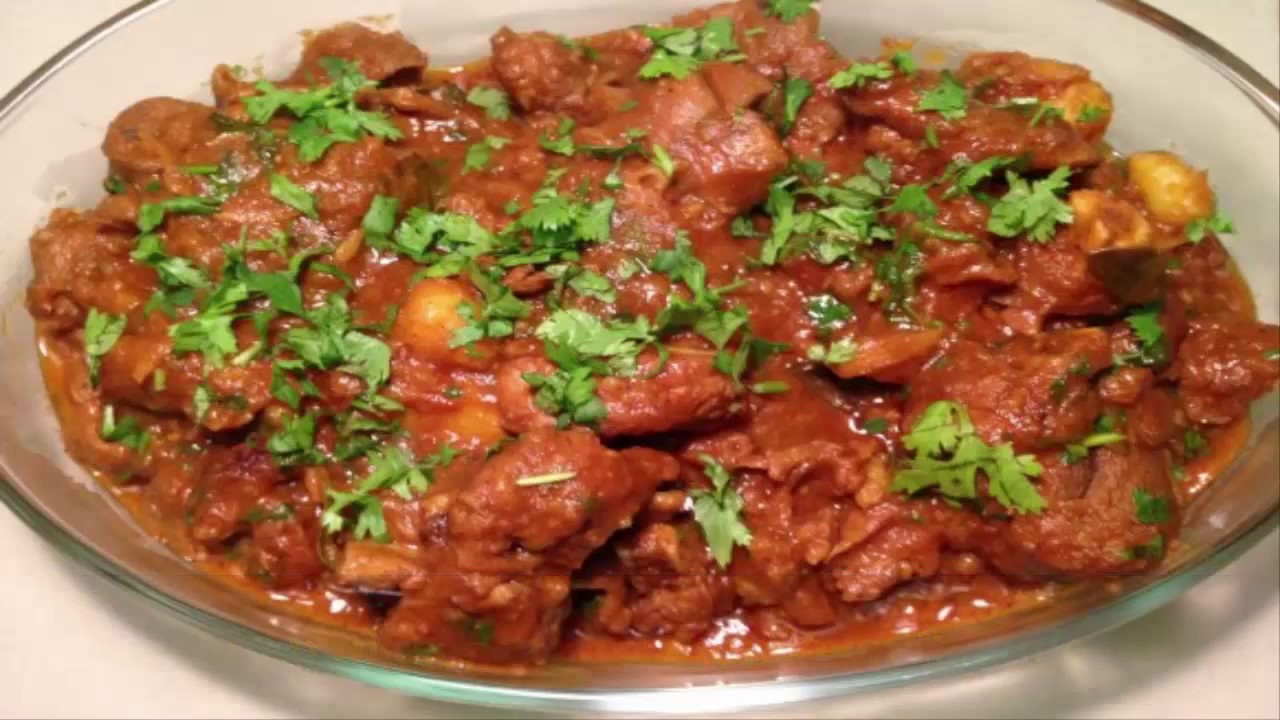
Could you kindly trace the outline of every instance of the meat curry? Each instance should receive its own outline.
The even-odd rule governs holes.
[[[976,52],[951,69],[932,69],[908,42],[885,41],[881,56],[848,60],[819,35],[819,15],[807,0],[742,0],[583,39],[499,29],[486,61],[441,70],[403,36],[350,23],[310,35],[296,71],[272,82],[230,65],[213,69],[212,104],[156,96],[126,107],[106,129],[107,195],[91,210],[58,209],[30,241],[35,274],[26,295],[67,449],[179,555],[280,606],[372,633],[392,653],[502,666],[635,655],[733,657],[805,650],[974,619],[1052,597],[1055,586],[1151,571],[1177,543],[1180,511],[1245,445],[1248,407],[1280,378],[1280,328],[1256,321],[1251,298],[1218,237],[1233,232],[1203,173],[1168,151],[1118,155],[1105,142],[1113,98],[1083,67],[1013,52]]]

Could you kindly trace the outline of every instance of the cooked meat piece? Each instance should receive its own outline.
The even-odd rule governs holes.
[[[210,141],[217,133],[210,119],[214,110],[207,105],[172,98],[159,97],[143,100],[127,108],[114,118],[109,126],[101,149],[116,171],[130,178],[161,173],[186,161],[186,153],[194,147]]]
[[[597,381],[597,393],[608,413],[597,425],[598,432],[604,437],[645,435],[716,422],[732,417],[740,405],[736,390],[728,377],[713,367],[712,358],[701,353],[692,354],[673,349],[670,358],[659,374],[649,377],[660,361],[652,353],[642,356],[633,377],[606,377]],[[555,373],[555,364],[540,358],[523,358],[506,363],[498,372],[498,393],[504,428],[517,434],[537,427],[553,427],[556,420],[535,403],[535,392],[523,378],[527,373],[550,375]]]
[[[1231,316],[1216,316],[1191,320],[1188,337],[1181,347],[1173,372],[1178,379],[1182,407],[1193,422],[1212,425],[1225,424],[1245,415],[1252,400],[1273,389],[1280,380],[1280,359],[1276,352],[1280,347],[1280,327]]]
[[[292,76],[297,79],[323,81],[329,78],[322,59],[330,57],[342,58],[353,62],[367,78],[377,81],[383,81],[393,77],[409,82],[417,81],[416,75],[428,65],[428,56],[399,32],[379,32],[359,23],[347,22],[316,33],[308,38],[300,63]]]
[[[615,452],[604,447],[592,432],[578,429],[568,431],[536,430],[527,433],[489,460],[466,489],[458,493],[449,511],[451,542],[464,557],[534,554],[545,566],[571,570],[581,565],[589,553],[627,525],[659,484],[675,478],[676,464],[670,456],[639,448]]]
[[[245,516],[261,497],[285,479],[270,453],[243,445],[211,449],[200,472],[195,491],[196,503],[191,512],[191,535],[204,543],[220,542],[245,526]]]
[[[558,111],[571,113],[584,107],[591,68],[582,58],[554,35],[544,32],[520,33],[504,28],[491,38],[493,69],[507,91],[521,108],[527,111]]]
[[[1012,442],[1016,448],[1030,450],[1049,444],[1071,441],[1087,434],[1101,409],[1100,401],[1089,385],[1089,377],[1112,362],[1105,331],[1089,328],[1046,333],[1032,338],[1020,338],[995,349],[966,340],[954,344],[916,377],[906,408],[907,428],[933,402],[943,400],[959,401],[967,409],[979,434],[989,442]]]

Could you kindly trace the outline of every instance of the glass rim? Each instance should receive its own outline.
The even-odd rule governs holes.
[[[1197,561],[1185,564],[1148,585],[1056,622],[1018,632],[991,646],[953,651],[933,659],[898,666],[824,676],[641,690],[602,688],[546,689],[512,685],[480,678],[461,680],[331,654],[266,634],[196,606],[159,589],[133,571],[98,552],[68,529],[43,514],[9,479],[4,459],[0,456],[0,499],[36,534],[83,567],[194,626],[240,646],[294,664],[389,689],[436,700],[500,708],[688,715],[697,712],[722,712],[812,700],[954,676],[1026,657],[1124,624],[1166,604],[1244,554],[1280,526],[1280,499],[1225,541],[1219,543]],[[1093,0],[1140,20],[1176,39],[1240,91],[1280,131],[1280,88],[1228,49],[1187,24],[1141,0]],[[0,131],[8,118],[28,103],[43,85],[104,38],[175,0],[140,0],[88,30],[42,63],[0,98]],[[676,703],[654,703],[658,696]]]

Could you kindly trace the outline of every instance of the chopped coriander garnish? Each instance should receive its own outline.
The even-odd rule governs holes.
[[[857,356],[857,344],[850,338],[843,338],[827,346],[817,344],[810,346],[806,352],[806,356],[810,361],[832,365],[836,365],[852,361]]]
[[[1164,364],[1169,358],[1169,350],[1164,330],[1159,319],[1161,310],[1158,305],[1153,304],[1136,308],[1125,318],[1138,342],[1138,348],[1131,352],[1116,355],[1112,362],[1117,365],[1129,365],[1151,367]]]
[[[884,61],[869,63],[855,63],[835,74],[828,82],[829,86],[835,89],[860,88],[872,80],[884,80],[893,77],[893,70],[889,63]]]
[[[957,161],[945,174],[951,179],[952,185],[943,195],[944,200],[963,194],[971,194],[977,185],[991,177],[996,170],[1014,164],[1018,159],[1005,156],[992,156],[976,163],[962,162]]]
[[[521,477],[515,481],[515,485],[523,487],[538,486],[559,483],[571,479],[577,476],[577,471],[564,471],[532,476]]]
[[[1105,108],[1091,105],[1085,105],[1079,111],[1077,115],[1077,121],[1084,123],[1091,123],[1100,120],[1106,116],[1108,112]]]
[[[1265,360],[1273,361],[1280,360],[1280,348],[1272,348],[1267,350],[1263,351],[1262,355]]]
[[[862,428],[865,433],[870,434],[877,435],[885,433],[889,427],[888,421],[882,417],[877,417],[869,419],[863,423]]]
[[[138,425],[137,421],[131,416],[126,416],[121,420],[117,422],[114,406],[108,404],[103,407],[100,437],[105,441],[120,444],[139,454],[144,454],[150,442],[150,435]]]
[[[807,313],[820,332],[828,332],[844,325],[846,321],[853,317],[853,310],[830,294],[818,294],[810,297],[806,304]]]
[[[652,155],[652,162],[666,177],[673,177],[675,170],[675,165],[673,160],[664,148],[660,145],[654,144],[651,149]]]
[[[944,119],[953,120],[964,118],[967,114],[969,95],[967,89],[960,83],[950,71],[943,70],[939,84],[922,95],[916,109],[920,111],[931,111],[938,112]]]
[[[313,194],[295,183],[283,174],[273,172],[270,176],[270,194],[282,203],[296,210],[305,216],[314,220],[319,218],[316,206],[316,199]]]
[[[389,241],[396,224],[396,218],[399,207],[399,200],[394,197],[376,194],[362,220],[361,225],[366,242],[376,247],[385,246]]]
[[[473,283],[482,294],[484,301],[479,307],[470,303],[462,303],[457,309],[457,314],[467,320],[467,325],[455,331],[450,341],[450,348],[467,346],[486,338],[510,337],[514,332],[515,321],[527,317],[530,311],[528,304],[514,295],[511,290],[502,283],[501,273],[493,269],[485,270],[472,266],[469,275]]]
[[[1108,431],[1100,431],[1088,435],[1079,442],[1066,445],[1063,458],[1067,464],[1075,464],[1087,458],[1091,449],[1128,440],[1125,435]]]
[[[94,387],[98,386],[101,361],[101,357],[108,353],[120,338],[126,328],[127,320],[125,316],[100,312],[96,308],[90,307],[84,323],[84,341],[90,384]]]
[[[1208,442],[1204,435],[1194,428],[1189,428],[1184,431],[1183,440],[1183,456],[1189,459],[1197,457],[1205,453],[1209,447]]]
[[[916,281],[923,270],[923,254],[913,242],[901,242],[890,252],[884,254],[877,261],[874,268],[874,275],[876,282],[872,289],[873,299],[880,300],[886,316],[895,323],[902,325],[914,323],[916,318],[912,303],[917,291]]]
[[[1156,535],[1152,540],[1147,543],[1142,544],[1131,547],[1126,554],[1126,557],[1131,560],[1148,559],[1157,559],[1163,555],[1165,548],[1165,541],[1163,535]]]
[[[764,381],[755,383],[750,386],[751,392],[760,395],[778,394],[790,391],[790,385],[782,381]]]
[[[1151,525],[1157,525],[1165,523],[1170,517],[1170,504],[1168,498],[1154,495],[1141,488],[1133,490],[1133,499],[1137,518],[1142,524]]]
[[[277,463],[282,466],[305,465],[315,465],[324,461],[324,456],[315,445],[316,419],[314,414],[309,413],[290,418],[273,434],[268,439],[266,445],[267,450],[272,453]]]
[[[753,538],[750,531],[740,518],[744,505],[742,497],[732,485],[732,477],[726,468],[711,457],[705,454],[700,457],[706,477],[712,482],[712,490],[696,489],[689,493],[694,502],[694,516],[718,565],[723,568],[729,566],[734,546],[749,547]]]
[[[466,151],[462,173],[466,174],[473,171],[483,170],[491,160],[492,151],[502,148],[510,144],[511,140],[507,138],[498,136],[486,136],[480,142],[470,145]]]
[[[509,97],[505,91],[494,87],[478,86],[469,91],[466,97],[467,102],[485,110],[487,117],[498,120],[508,120],[511,116]]]
[[[801,77],[791,77],[786,80],[784,87],[784,96],[783,113],[781,127],[781,133],[784,137],[791,131],[797,119],[802,106],[814,92],[813,84]]]
[[[1068,179],[1072,173],[1069,167],[1059,167],[1047,177],[1030,183],[1012,171],[1005,172],[1010,189],[992,208],[987,229],[1000,236],[1008,238],[1023,234],[1032,242],[1045,243],[1051,240],[1058,224],[1070,224],[1074,217],[1072,209],[1057,196],[1069,187]]]
[[[369,79],[349,60],[326,56],[319,61],[331,80],[329,85],[317,86],[304,90],[285,90],[268,81],[260,81],[254,85],[261,94],[244,98],[245,108],[254,124],[265,125],[281,108],[298,118],[288,131],[289,140],[298,147],[299,155],[304,162],[313,162],[321,158],[330,146],[338,142],[354,142],[368,135],[390,140],[400,139],[403,135],[385,113],[360,109],[356,102],[356,96],[362,89],[374,87],[377,83]]]
[[[1220,213],[1216,208],[1208,218],[1199,218],[1187,224],[1184,232],[1189,241],[1194,244],[1201,242],[1210,230],[1216,235],[1229,234],[1235,233],[1235,228],[1232,220]]]
[[[103,182],[103,189],[107,192],[114,195],[121,194],[127,191],[127,186],[121,178],[115,175],[109,175]]]
[[[918,69],[918,65],[912,53],[908,50],[897,50],[891,57],[890,61],[903,73],[907,75],[913,75]]]
[[[887,209],[888,212],[900,212],[913,214],[922,219],[928,219],[934,217],[938,211],[936,204],[929,198],[926,186],[918,184],[909,184],[902,187],[897,195]]]
[[[665,76],[681,79],[686,78],[700,67],[702,63],[714,60],[736,62],[745,59],[734,38],[734,27],[731,19],[717,16],[699,28],[675,28],[647,27],[642,30],[654,44],[654,51],[648,62],[641,67],[638,74],[643,79],[654,79]]]
[[[207,198],[199,197],[181,196],[166,199],[157,203],[142,203],[139,208],[137,223],[140,232],[147,233],[161,225],[167,213],[206,215],[217,212],[220,206],[219,202]]]
[[[902,440],[904,447],[915,454],[914,458],[903,460],[891,485],[895,491],[915,494],[927,489],[935,489],[946,498],[963,501],[977,498],[976,473],[980,470],[987,476],[990,496],[1007,509],[1020,513],[1040,513],[1048,506],[1029,479],[1041,475],[1042,468],[1032,455],[1015,455],[1011,443],[989,445],[979,437],[963,404],[940,400],[927,407]]]
[[[935,127],[932,124],[925,127],[924,136],[924,146],[931,149],[936,149],[940,148],[940,142],[937,136]]]
[[[409,499],[424,492],[429,488],[434,470],[446,466],[452,462],[457,453],[446,444],[437,453],[417,463],[402,449],[394,446],[377,449],[369,454],[370,473],[350,492],[328,489],[328,502],[321,516],[321,526],[330,534],[340,532],[349,521],[344,513],[349,507],[358,509],[353,535],[357,540],[368,536],[381,543],[391,542],[382,508],[381,501],[373,494],[382,490],[391,490],[404,499]]]
[[[778,18],[786,23],[790,23],[807,14],[811,11],[814,0],[768,0],[766,10],[768,14]]]

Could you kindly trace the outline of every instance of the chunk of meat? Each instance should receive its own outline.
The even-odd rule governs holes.
[[[967,84],[982,87],[977,95],[982,101],[992,104],[1006,103],[1016,98],[1035,98],[1060,110],[1064,121],[1082,130],[1087,138],[1096,139],[1103,135],[1111,117],[1112,98],[1105,88],[1091,78],[1089,71],[1085,67],[1050,59],[1035,57],[1019,52],[985,52],[971,54],[962,63],[956,74]]]
[[[1046,318],[1056,315],[1071,316],[1104,315],[1117,312],[1119,307],[1105,287],[1090,269],[1088,254],[1070,237],[1069,231],[1060,233],[1048,243],[1019,242],[1014,249],[1014,260],[1019,274],[1015,290],[1002,300],[1007,306],[1001,317],[1016,331],[1025,334],[1038,333]]]
[[[893,525],[875,534],[871,539],[851,550],[832,559],[824,568],[824,579],[829,588],[837,592],[845,602],[868,602],[879,598],[897,586],[915,579],[931,577],[938,572],[941,558],[941,536],[938,529],[907,523]]]
[[[1007,531],[991,550],[989,557],[1003,572],[1023,578],[1106,576],[1137,573],[1154,566],[1162,558],[1166,541],[1176,536],[1178,519],[1166,461],[1162,452],[1120,444],[1098,449],[1093,453],[1088,486],[1082,497],[1051,500],[1049,508],[1041,515],[1018,515],[1008,523]],[[1139,518],[1134,494],[1139,490],[1169,502],[1169,519],[1159,524],[1144,524]],[[1056,473],[1061,461],[1055,457],[1041,458],[1048,475]]]
[[[859,336],[856,341],[856,353],[853,359],[833,366],[832,370],[838,377],[847,378],[867,376],[888,381],[901,378],[905,373],[903,366],[910,365],[912,370],[922,364],[935,351],[945,334],[942,329],[934,328],[922,330],[905,330],[893,328],[871,336]]]
[[[909,427],[932,402],[947,400],[961,403],[967,408],[977,430],[988,442],[1011,442],[1021,450],[1070,441],[1087,434],[1101,408],[1100,400],[1090,387],[1089,378],[1096,372],[1111,365],[1111,356],[1107,334],[1099,328],[1049,332],[1032,338],[1019,338],[1000,347],[988,347],[972,341],[958,341],[916,377],[906,407],[904,427]]]
[[[506,575],[461,571],[448,547],[433,548],[426,559],[431,575],[404,590],[404,596],[379,629],[380,643],[393,650],[418,655],[435,655],[493,664],[538,663],[546,660],[560,643],[560,627],[569,610],[570,579],[567,573],[543,572],[513,577]]]
[[[594,434],[581,428],[567,431],[532,430],[491,458],[465,489],[458,493],[449,510],[450,541],[465,558],[533,554],[546,566],[572,570],[615,532],[627,525],[660,483],[674,479],[677,469],[674,459],[660,452],[639,448],[616,452],[605,448]]]
[[[327,568],[319,555],[318,548],[320,528],[314,517],[305,518],[295,515],[282,519],[267,519],[253,523],[248,561],[249,574],[264,584],[275,589],[293,589],[305,587],[325,573]]]
[[[572,112],[582,110],[585,106],[589,81],[592,73],[591,66],[583,61],[579,55],[553,35],[545,32],[517,33],[504,27],[491,38],[493,70],[507,91],[521,108],[527,111],[549,111]]]
[[[198,499],[192,511],[191,533],[194,538],[205,543],[221,542],[245,526],[245,516],[260,498],[285,479],[270,453],[241,444],[211,449],[200,473],[195,492]]]
[[[154,270],[131,262],[129,255],[135,245],[133,234],[127,230],[102,223],[93,215],[70,210],[54,210],[48,224],[33,235],[30,242],[34,278],[27,291],[26,306],[36,319],[50,324],[55,330],[64,331],[80,326],[89,306],[113,314],[125,314],[145,303],[155,282]]]
[[[731,112],[752,107],[772,91],[775,86],[766,77],[739,63],[713,62],[704,65],[701,69],[704,79],[721,106]]]
[[[1280,327],[1228,314],[1213,315],[1190,321],[1190,332],[1180,348],[1172,373],[1179,381],[1179,394],[1182,407],[1192,421],[1201,424],[1222,425],[1246,415],[1250,404],[1256,399],[1274,388],[1280,379]]]
[[[842,91],[845,104],[853,115],[883,123],[906,139],[921,142],[931,126],[939,144],[939,152],[947,161],[963,156],[973,163],[993,156],[1026,157],[1032,169],[1051,170],[1060,166],[1079,167],[1095,165],[1102,159],[1098,151],[1077,129],[1066,123],[1042,122],[1032,126],[1027,114],[971,102],[964,117],[948,121],[937,113],[917,111],[921,97],[940,82],[936,73],[921,71],[912,76],[871,83],[860,89]]]
[[[736,390],[730,378],[714,368],[710,355],[685,353],[676,348],[659,374],[649,377],[660,361],[653,352],[642,355],[635,374],[628,378],[612,376],[598,379],[596,391],[607,413],[595,429],[604,437],[645,435],[724,420],[733,416],[740,408]],[[498,400],[504,427],[511,433],[522,433],[534,428],[555,426],[555,419],[536,404],[534,391],[523,378],[526,373],[550,375],[555,373],[555,365],[542,358],[526,357],[507,362],[498,370]]]
[[[166,97],[157,97],[139,101],[124,110],[111,121],[103,141],[102,150],[115,171],[130,179],[140,176],[157,174],[181,164],[189,150],[213,139],[216,132],[211,120],[213,108],[202,104]]]
[[[346,22],[317,33],[308,39],[300,63],[291,78],[304,82],[311,78],[318,82],[327,81],[328,74],[321,60],[327,57],[343,58],[356,64],[365,76],[376,81],[383,81],[394,76],[409,82],[417,81],[420,71],[428,65],[428,56],[399,32],[380,32],[358,23]]]
[[[662,80],[651,101],[652,123],[650,134],[654,142],[666,148],[676,162],[675,186],[678,191],[703,201],[714,211],[724,215],[735,215],[764,200],[773,179],[789,163],[789,157],[769,123],[756,112],[748,110],[731,113],[723,108],[701,75],[693,75],[682,80]]]
[[[696,523],[688,521],[679,524],[663,523],[648,524],[613,544],[618,566],[609,568],[608,575],[617,577],[625,587],[616,598],[604,598],[596,614],[596,619],[609,632],[619,635],[637,634],[654,637],[670,637],[679,642],[692,642],[712,629],[716,620],[732,609],[734,596],[731,580],[716,564]]]
[[[426,564],[428,555],[419,549],[398,544],[385,544],[366,541],[356,541],[346,544],[336,571],[337,580],[342,584],[361,589],[394,590],[407,585],[415,585],[429,576],[432,570]]]

